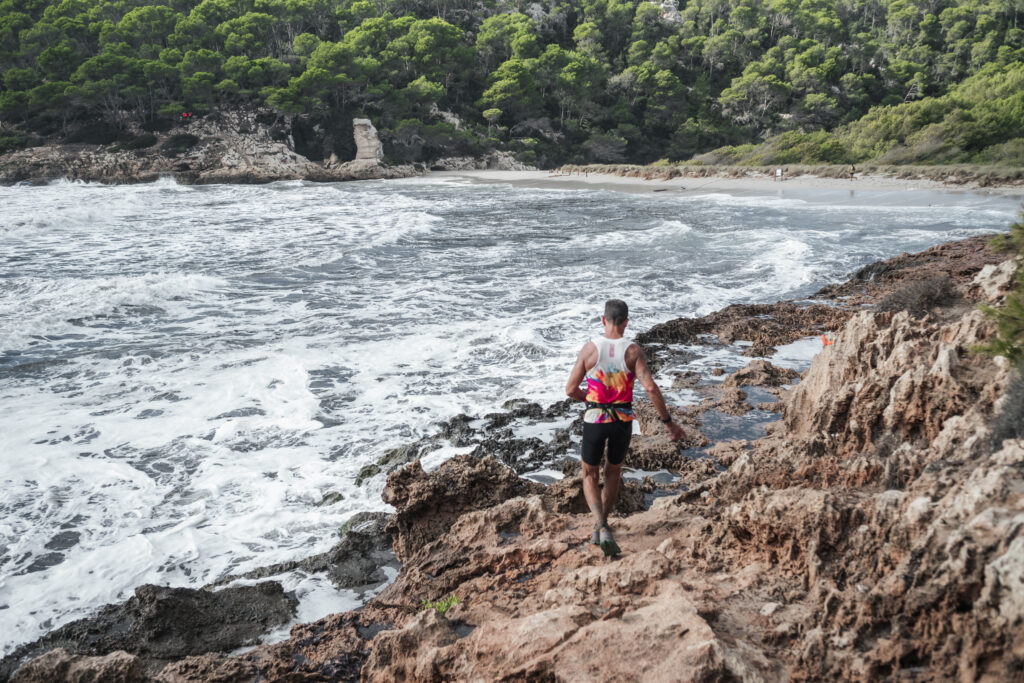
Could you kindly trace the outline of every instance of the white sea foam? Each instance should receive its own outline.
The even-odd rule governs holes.
[[[339,525],[358,511],[388,509],[380,500],[383,474],[354,487],[359,470],[389,449],[432,432],[437,422],[461,413],[482,416],[514,397],[546,404],[563,399],[566,373],[582,343],[598,332],[600,304],[611,295],[630,301],[632,333],[673,316],[704,314],[731,303],[804,296],[872,260],[1005,226],[1018,212],[1014,202],[970,198],[974,220],[948,206],[868,210],[851,204],[696,197],[650,198],[604,191],[547,191],[429,179],[333,184],[290,182],[258,186],[180,186],[171,181],[120,187],[71,182],[0,189],[0,480],[0,653],[109,602],[126,598],[141,583],[200,586],[231,574],[328,550]],[[302,594],[302,619],[354,605],[354,595],[333,594],[323,579],[294,574],[281,579]],[[695,347],[694,369],[746,364],[739,347]],[[519,428],[515,437],[549,439],[565,423],[540,421]],[[780,349],[780,363],[806,363],[808,349]],[[423,459],[430,468],[463,449],[445,446]],[[317,506],[331,491],[344,494],[340,503]],[[677,403],[696,398],[668,392]]]

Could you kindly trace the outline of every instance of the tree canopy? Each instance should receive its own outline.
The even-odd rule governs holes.
[[[186,109],[200,116],[224,108],[268,107],[287,125],[320,132],[319,145],[310,155],[349,152],[346,134],[354,117],[370,117],[381,131],[388,155],[397,160],[425,159],[431,154],[507,149],[532,163],[682,160],[717,149],[710,158],[731,162],[824,161],[845,163],[879,158],[892,163],[1021,163],[1024,147],[1024,0],[696,0],[656,3],[637,0],[544,0],[528,5],[499,0],[0,0],[0,150],[35,140],[69,139],[79,127],[101,121],[117,128],[166,123]]]

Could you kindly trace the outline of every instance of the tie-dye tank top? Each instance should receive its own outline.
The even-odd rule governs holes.
[[[586,398],[588,402],[606,404],[619,403],[626,404],[621,407],[612,408],[618,416],[620,421],[631,421],[635,419],[631,404],[633,396],[634,375],[626,365],[625,354],[632,341],[625,338],[611,339],[601,336],[591,340],[597,347],[599,354],[597,363],[586,374],[588,388]],[[602,423],[613,422],[614,418],[607,411],[600,408],[588,408],[584,416],[584,421],[588,423]]]

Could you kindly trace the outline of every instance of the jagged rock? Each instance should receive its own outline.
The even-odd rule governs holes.
[[[1004,296],[1012,284],[1014,276],[1019,266],[1016,260],[1010,259],[997,264],[985,264],[971,282],[971,289],[975,291],[976,296],[992,303]]]
[[[743,368],[727,376],[723,381],[723,386],[730,387],[751,386],[776,387],[785,385],[800,376],[797,372],[791,369],[778,367],[765,360],[754,360]]]
[[[90,656],[74,655],[59,647],[29,662],[16,672],[11,679],[12,683],[140,683],[146,679],[138,658],[124,651],[116,651],[104,656]]]
[[[514,470],[502,464],[493,456],[479,457],[472,454],[458,455],[445,462],[435,472],[425,473],[418,460],[389,476],[382,498],[396,507],[396,512],[385,528],[394,536],[394,551],[399,560],[405,562],[419,550],[444,533],[465,513],[488,508],[517,497],[532,495],[542,496],[548,509],[561,513],[584,514],[589,510],[583,495],[581,474],[574,474],[547,486],[519,478]],[[615,510],[623,515],[643,509],[645,496],[636,482],[622,482]]]
[[[980,311],[972,311],[945,326],[911,317],[907,313],[875,314],[867,311],[857,314],[831,344],[815,357],[802,382],[784,396],[783,418],[790,436],[816,444],[810,447],[842,456],[865,450],[884,434],[895,433],[905,440],[922,439],[929,443],[939,434],[947,420],[978,404],[991,406],[1007,376],[1003,372],[994,383],[987,377],[979,382],[978,367],[992,362],[969,353],[970,348],[984,341],[991,332],[991,324]]]
[[[741,340],[750,341],[759,347],[769,347],[790,343],[804,337],[838,329],[849,318],[850,312],[838,307],[819,304],[804,306],[792,302],[784,301],[770,305],[757,305],[735,304],[701,318],[681,318],[656,325],[646,332],[637,335],[636,340],[640,344],[657,343],[685,344],[706,343],[702,337],[709,335],[716,337],[719,343],[730,343]]]
[[[382,495],[384,501],[396,507],[396,513],[391,519],[387,527],[394,537],[393,546],[397,558],[403,562],[419,549],[448,530],[458,517],[468,511],[482,509],[525,494],[539,486],[521,479],[510,469],[491,457],[480,458],[470,455],[459,455],[443,463],[436,471],[428,474],[424,472],[418,460],[390,475]]]

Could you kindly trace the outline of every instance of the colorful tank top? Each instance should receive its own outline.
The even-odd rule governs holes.
[[[611,339],[601,336],[591,340],[597,347],[599,353],[597,363],[586,373],[588,406],[583,419],[588,423],[601,423],[614,422],[616,417],[621,421],[631,421],[635,419],[631,404],[633,396],[634,375],[626,365],[625,354],[632,341],[625,338]],[[604,407],[593,407],[588,404],[603,404]],[[607,404],[623,404],[612,408]]]

